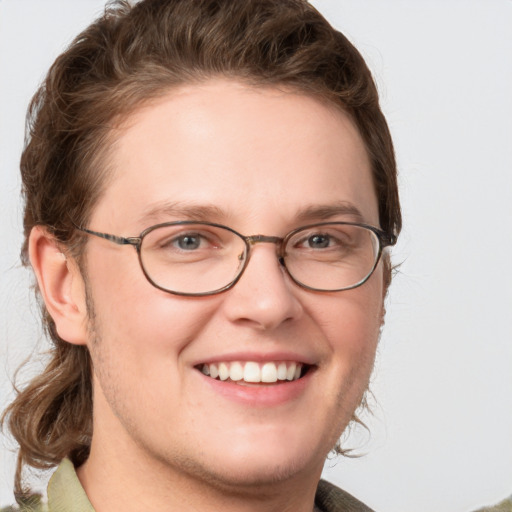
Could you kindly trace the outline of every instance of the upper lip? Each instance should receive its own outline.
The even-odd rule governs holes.
[[[222,354],[217,354],[213,356],[207,356],[202,359],[195,362],[193,366],[204,364],[218,363],[223,362],[232,362],[236,361],[245,362],[249,361],[262,363],[267,362],[288,361],[311,365],[315,365],[315,359],[310,355],[300,354],[295,352],[285,351],[262,352],[262,351],[255,352],[249,351],[243,351],[239,352],[233,352]]]

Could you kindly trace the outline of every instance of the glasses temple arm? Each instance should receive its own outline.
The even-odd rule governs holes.
[[[90,235],[96,236],[107,240],[120,245],[138,245],[140,242],[140,238],[136,237],[130,237],[130,238],[118,236],[106,233],[99,232],[91,230],[77,226],[75,226],[77,229]]]
[[[394,246],[397,242],[397,236],[393,234],[390,234],[386,232],[382,233],[382,238],[385,247],[390,246]]]

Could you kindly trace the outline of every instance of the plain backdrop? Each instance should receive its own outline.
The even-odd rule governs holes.
[[[324,476],[381,512],[469,512],[481,505],[495,503],[512,492],[512,0],[318,0],[313,2],[328,19],[351,39],[367,59],[377,81],[396,146],[405,226],[393,259],[401,265],[387,301],[388,313],[372,383],[374,416],[365,418],[372,434],[356,433],[349,441],[367,455],[356,460],[339,458],[327,462]],[[19,266],[18,256],[21,241],[18,163],[23,140],[24,114],[29,100],[50,64],[69,41],[102,10],[103,0],[0,0],[0,372],[0,408],[13,396],[10,380],[18,364],[41,345],[35,305],[30,299],[29,274]],[[0,505],[12,503],[13,442],[4,435],[0,442]]]

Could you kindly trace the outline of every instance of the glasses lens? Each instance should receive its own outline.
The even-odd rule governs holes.
[[[373,231],[364,227],[339,223],[333,223],[306,227],[294,233],[287,241],[285,252],[285,261],[288,271],[294,280],[310,288],[325,291],[335,291],[354,287],[365,281],[373,271],[379,255],[379,239]]]
[[[239,274],[246,256],[246,246],[244,240],[229,229],[200,223],[165,225],[154,228],[144,236],[140,252],[142,266],[149,279],[157,286],[172,292],[186,294],[204,294],[217,291],[229,285]]]

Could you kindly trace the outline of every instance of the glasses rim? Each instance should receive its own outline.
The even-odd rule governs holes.
[[[243,235],[229,226],[213,222],[190,220],[180,220],[160,223],[147,227],[136,237],[126,237],[92,230],[77,225],[73,223],[76,229],[86,234],[102,238],[119,245],[131,245],[136,249],[140,266],[145,277],[154,287],[172,295],[194,297],[210,296],[222,293],[232,288],[240,279],[248,265],[251,253],[251,248],[257,243],[265,242],[277,244],[277,257],[279,262],[293,282],[303,289],[315,292],[329,293],[350,290],[361,286],[371,277],[380,261],[384,248],[396,245],[397,236],[374,226],[365,223],[346,221],[328,221],[313,223],[297,227],[282,237],[262,235]],[[243,263],[233,280],[223,287],[208,292],[180,292],[162,286],[155,282],[146,270],[142,257],[142,246],[144,238],[152,232],[160,228],[181,225],[203,225],[223,229],[232,233],[242,240],[245,246]],[[291,238],[299,232],[315,227],[329,225],[345,225],[363,228],[373,232],[378,241],[379,246],[373,267],[365,277],[353,285],[337,289],[328,289],[311,287],[298,280],[290,271],[286,264],[284,249]]]

